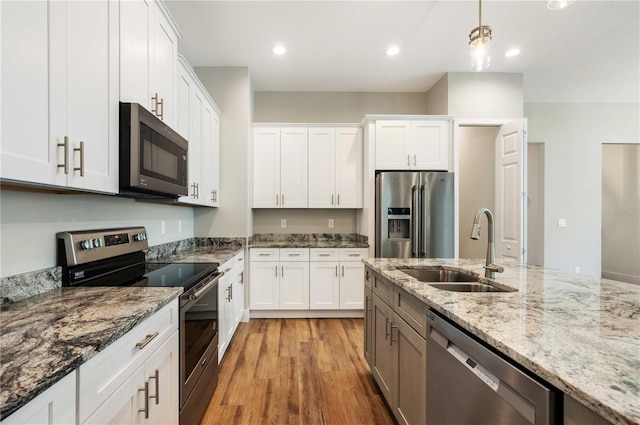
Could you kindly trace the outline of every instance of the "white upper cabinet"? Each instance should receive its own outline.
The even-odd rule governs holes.
[[[2,2],[2,165],[2,178],[30,183],[68,187],[84,190],[111,193],[118,193],[118,42],[118,2],[54,2]]]
[[[376,125],[376,140],[375,144],[376,160],[376,169],[381,170],[448,170],[448,123],[444,120],[377,120]]]
[[[189,195],[178,198],[180,202],[199,206],[218,207],[219,178],[219,124],[220,116],[217,107],[183,56],[178,57],[177,106],[176,115],[177,131],[188,140],[188,181]]]
[[[261,128],[255,127],[253,133],[254,174],[253,208],[307,208],[307,162],[308,144],[307,127],[284,128],[270,127]]]
[[[346,128],[314,127],[309,129],[309,208],[362,208],[362,173],[363,151],[362,133],[359,127]]]
[[[163,3],[151,0],[127,0],[120,3],[120,100],[124,102],[133,102],[141,104],[171,127],[175,127],[177,90],[177,44],[181,34]]]

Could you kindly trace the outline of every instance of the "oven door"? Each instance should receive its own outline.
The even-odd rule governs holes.
[[[213,368],[208,368],[211,362],[217,372],[218,355],[217,351],[218,345],[218,281],[222,273],[207,278],[206,283],[196,286],[181,296],[180,319],[180,377],[181,381],[180,402],[181,409],[185,405],[203,373]]]

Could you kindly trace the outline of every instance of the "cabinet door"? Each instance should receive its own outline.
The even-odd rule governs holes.
[[[175,103],[175,90],[177,67],[177,49],[178,37],[170,22],[170,18],[165,15],[163,8],[159,3],[154,3],[154,10],[151,28],[152,32],[151,36],[153,49],[152,54],[150,80],[150,94],[153,98],[157,93],[159,99],[152,102],[152,109],[156,109],[156,115],[171,127],[174,127]],[[161,101],[162,105],[158,105]]]
[[[272,208],[279,207],[280,203],[280,128],[254,128],[253,133],[253,208]]]
[[[365,309],[364,320],[364,356],[366,361],[370,368],[372,368],[372,355],[373,333],[374,326],[373,325],[373,295],[370,287],[366,286],[364,288]]]
[[[409,121],[381,120],[376,122],[375,150],[376,154],[376,169],[381,170],[405,170],[412,169],[413,159],[410,155],[409,149],[411,125]]]
[[[391,393],[393,386],[393,374],[394,370],[393,361],[393,347],[390,340],[393,313],[390,307],[386,304],[374,293],[373,296],[373,311],[372,318],[373,332],[371,368],[375,379],[384,397],[390,405],[392,400]]]
[[[145,362],[145,380],[149,382],[148,393],[148,418],[144,420],[146,424],[153,425],[177,425],[179,421],[179,363],[178,359],[179,351],[179,335],[177,331]]]
[[[40,424],[38,425],[76,424],[76,371],[69,374],[12,414],[2,420],[2,425]]]
[[[1,119],[1,158],[0,172],[2,178],[7,179],[59,185],[67,184],[63,169],[56,166],[64,163],[64,149],[56,145],[64,142],[64,135],[59,139],[49,139],[49,47],[48,43],[49,15],[49,3],[42,1],[35,2],[17,1],[1,1],[0,5],[1,57],[0,87]]]
[[[202,173],[200,191],[199,195],[200,205],[213,206],[212,171],[212,142],[211,135],[213,115],[213,111],[211,106],[208,101],[204,100],[202,114],[202,130],[201,167]]]
[[[309,128],[308,168],[309,181],[308,208],[334,208],[337,202],[336,197],[336,130],[333,128]]]
[[[280,190],[281,198],[280,207],[287,208],[307,208],[308,204],[307,196],[308,188],[307,184],[308,178],[307,166],[308,164],[308,144],[307,127],[302,128],[282,128],[280,136]]]
[[[415,156],[411,158],[413,167],[422,170],[448,170],[448,142],[447,121],[411,121],[411,141],[412,145],[411,150]]]
[[[392,392],[394,400],[390,403],[393,407],[394,414],[399,424],[413,425],[426,424],[426,340],[414,330],[394,312],[393,322],[391,329],[390,341],[393,348],[394,364],[393,375],[395,379]]]
[[[337,128],[336,133],[336,205],[339,208],[362,208],[362,195],[363,191],[362,187],[363,179],[363,143],[362,132],[360,128]]]
[[[279,288],[279,308],[282,310],[305,310],[309,309],[309,262],[284,262],[280,263],[281,270]]]
[[[210,191],[211,206],[217,207],[219,206],[220,186],[220,118],[211,105],[209,104],[211,117],[210,124],[210,131],[209,144],[210,148],[209,159],[209,166],[205,168],[210,186]]]
[[[364,264],[361,262],[340,262],[340,309],[364,309],[363,294]]]
[[[66,87],[66,118],[60,122],[51,115],[52,136],[67,135],[69,139],[69,155],[70,169],[67,182],[68,186],[73,187],[114,193],[118,192],[118,118],[119,114],[118,91],[118,53],[117,44],[118,18],[117,14],[118,3],[110,2],[67,1],[66,6],[67,12],[65,49],[66,53],[66,79],[63,83]],[[57,101],[58,89],[52,87],[51,105],[61,108],[64,103]],[[62,52],[52,51],[50,56],[64,55]],[[52,85],[57,80],[52,79]],[[66,132],[62,130],[66,125]],[[54,45],[52,38],[52,50]]]
[[[151,96],[149,92],[149,72],[151,51],[150,28],[154,7],[153,0],[130,0],[120,2],[120,101],[138,103],[151,111]]]
[[[311,262],[309,276],[309,308],[312,310],[319,310],[340,309],[340,287],[339,266],[339,262]]]
[[[231,316],[232,318],[230,303],[230,288],[231,276],[225,273],[225,275],[218,281],[218,361],[221,361],[230,340],[229,336],[232,325],[231,324]]]
[[[256,262],[252,261],[250,267],[250,308],[257,310],[275,310],[279,309],[279,263],[266,261],[264,262]]]
[[[178,62],[178,71],[176,91],[176,123],[175,130],[183,137],[189,141],[191,140],[190,133],[190,123],[191,107],[190,103],[194,90],[196,90],[196,85],[191,76],[187,67],[189,66],[182,57]]]
[[[120,425],[127,425],[142,424],[144,421],[144,386],[145,379],[144,368],[140,367],[84,422],[85,425],[97,424]]]

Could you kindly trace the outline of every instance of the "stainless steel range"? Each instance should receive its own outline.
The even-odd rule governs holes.
[[[62,286],[134,286],[157,287],[184,287],[184,292],[180,298],[180,321],[179,325],[180,339],[180,424],[199,423],[217,384],[218,368],[218,282],[223,273],[218,272],[218,263],[146,263],[144,250],[148,248],[147,235],[144,226],[127,228],[64,232],[57,233],[58,265],[62,266]]]

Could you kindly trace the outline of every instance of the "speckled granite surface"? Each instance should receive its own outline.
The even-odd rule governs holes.
[[[496,293],[460,293],[435,289],[396,269],[399,266],[423,268],[440,266],[455,270],[464,269],[483,276],[483,260],[423,259],[365,259],[364,262],[447,317],[602,416],[616,424],[640,424],[640,286],[515,263],[501,263],[506,269],[496,280],[497,284],[517,288],[518,292]]]
[[[158,262],[156,263],[201,262],[215,262],[223,264],[244,249],[244,238],[196,238],[194,244],[187,249],[174,249],[161,246],[159,250],[154,252],[154,247],[150,247],[146,254],[146,261],[151,263]]]
[[[14,302],[61,287],[61,267],[52,267],[54,268],[45,269],[4,278],[0,279],[0,305]]]
[[[143,288],[102,287],[98,288],[61,288],[5,306],[0,314],[0,418],[6,417],[82,364],[182,293],[182,288]]]
[[[283,247],[300,248],[365,248],[369,246],[367,237],[359,234],[255,234],[251,239],[250,247],[257,248],[279,248]]]

